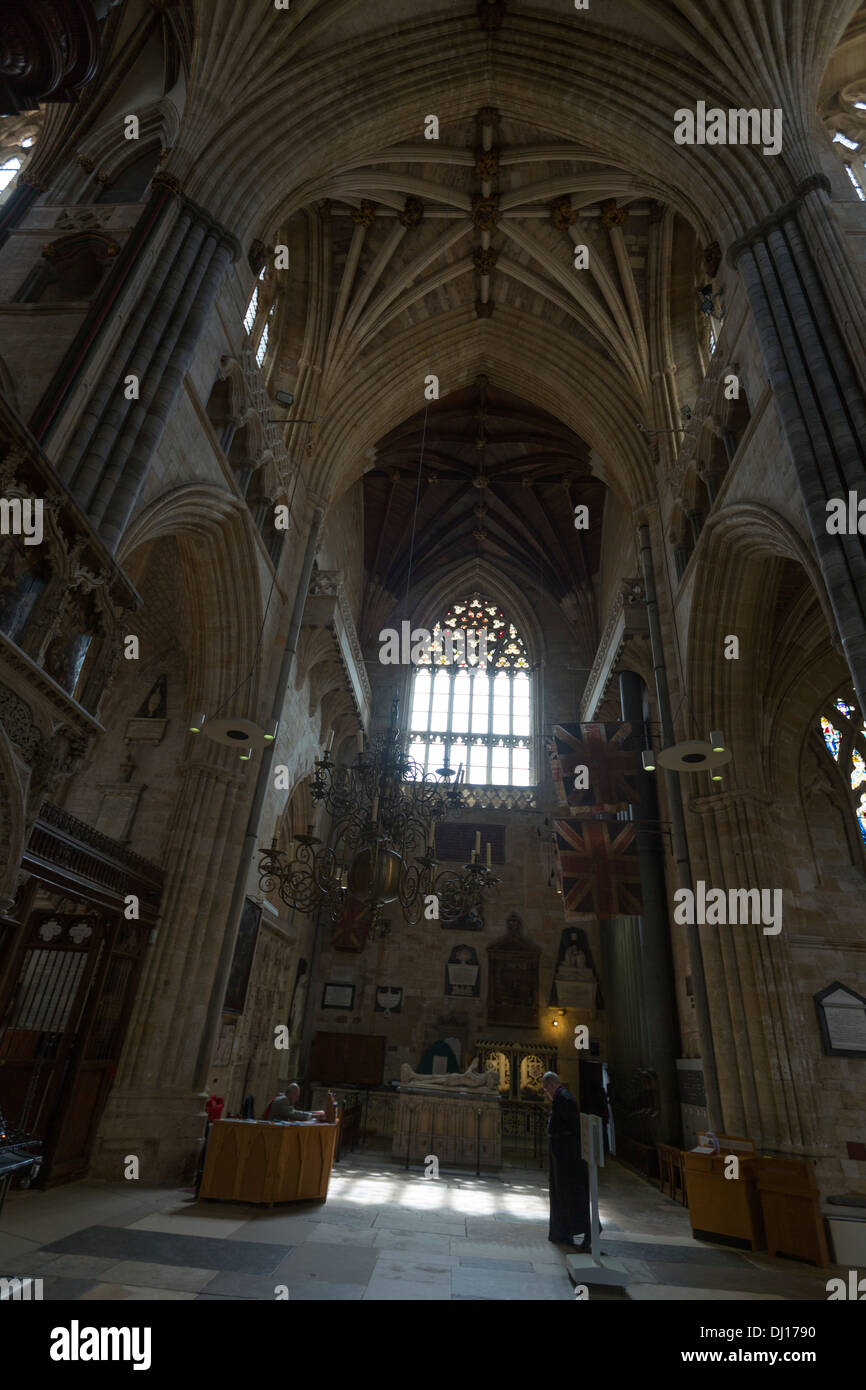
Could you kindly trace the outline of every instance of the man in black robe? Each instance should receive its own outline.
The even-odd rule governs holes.
[[[549,1241],[574,1247],[574,1236],[582,1239],[581,1250],[589,1250],[591,1239],[588,1166],[581,1156],[579,1107],[575,1099],[567,1090],[556,1073],[547,1072],[542,1079],[543,1087],[552,1101],[552,1109],[548,1121],[549,1147],[549,1186],[550,1204]]]

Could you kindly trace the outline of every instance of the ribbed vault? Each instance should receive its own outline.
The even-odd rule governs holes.
[[[559,5],[507,6],[500,27],[491,33],[479,23],[476,3],[454,0],[421,17],[343,0],[299,1],[288,11],[271,10],[253,27],[233,0],[208,0],[193,64],[185,128],[170,167],[192,192],[242,234],[273,225],[310,200],[322,177],[336,177],[359,156],[416,138],[425,113],[434,111],[445,124],[492,103],[559,139],[579,144],[614,164],[663,182],[676,209],[728,240],[815,168],[808,141],[818,120],[798,129],[798,113],[813,112],[821,75],[857,6],[855,0],[788,0],[782,25],[768,0],[737,0],[711,9],[693,0],[628,0],[609,23]],[[672,135],[674,109],[700,100],[735,107],[780,107],[789,114],[784,154],[769,160],[757,150],[675,146]]]
[[[572,608],[582,612],[586,639],[591,642],[595,626],[593,579],[598,568],[605,486],[590,476],[587,446],[556,419],[481,379],[417,413],[379,442],[374,466],[364,478],[365,566],[371,582],[368,607],[373,624],[410,591],[425,594],[436,590],[466,559],[510,574],[522,591],[537,589],[560,602],[572,594]],[[588,507],[589,529],[575,529],[574,508]]]

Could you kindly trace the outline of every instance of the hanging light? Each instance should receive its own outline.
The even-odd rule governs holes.
[[[641,754],[643,770],[647,772],[652,772],[656,770],[656,760],[652,749],[644,749]]]
[[[719,730],[715,730],[710,732],[710,742],[712,746],[713,752],[723,752],[726,748],[724,736],[723,732]]]
[[[202,731],[206,720],[206,714],[203,712],[196,712],[191,719],[189,727],[189,731],[197,734]]]
[[[295,836],[299,846],[296,857],[289,862],[274,842],[260,859],[260,886],[265,893],[277,892],[285,904],[308,913],[324,903],[334,921],[342,914],[348,895],[370,908],[374,923],[380,921],[383,906],[398,902],[408,923],[419,922],[428,896],[439,898],[439,919],[451,920],[481,908],[485,894],[500,881],[482,861],[478,837],[470,861],[460,869],[441,869],[435,854],[435,828],[446,816],[464,806],[463,790],[450,766],[428,774],[405,752],[397,720],[398,700],[394,698],[390,728],[364,750],[364,735],[359,732],[357,759],[351,766],[336,766],[328,749],[316,763],[311,789],[313,802],[324,806],[331,819],[330,844],[325,844],[311,833]]]
[[[731,760],[731,753],[728,749],[716,750],[707,740],[686,740],[659,751],[657,760],[659,765],[667,769],[679,772],[696,772],[713,769],[723,765]]]

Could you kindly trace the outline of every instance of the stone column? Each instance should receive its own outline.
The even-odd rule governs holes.
[[[144,482],[151,461],[227,269],[239,249],[235,239],[204,210],[182,197],[172,181],[177,203],[176,217],[104,366],[58,469],[110,550],[116,549]],[[139,399],[127,400],[123,384],[130,375],[139,382]]]
[[[679,1047],[677,1016],[659,813],[654,776],[641,770],[637,774],[638,795],[636,840],[644,908],[639,919],[640,958],[643,989],[640,1006],[646,1021],[647,1058],[656,1072],[659,1089],[659,1115],[656,1128],[659,1142],[678,1143],[682,1134],[676,1063]],[[632,724],[635,759],[639,758],[639,749],[648,746],[643,715],[643,681],[635,672],[621,671],[619,678],[622,719]]]
[[[111,447],[132,407],[123,390],[124,377],[131,372],[141,379],[147,369],[149,357],[171,313],[182,279],[177,278],[177,270],[189,272],[195,251],[189,245],[192,216],[188,209],[179,208],[174,222],[135,305],[127,318],[120,336],[85,407],[60,464],[60,473],[81,505],[86,511]]]
[[[213,747],[202,750],[184,767],[167,842],[170,848],[159,924],[145,966],[116,1079],[100,1127],[91,1170],[93,1175],[118,1180],[122,1155],[132,1153],[142,1157],[142,1180],[157,1183],[189,1181],[204,1125],[203,1102],[193,1086],[193,1072],[208,996],[223,936],[237,848],[242,839],[245,808],[242,777],[231,764],[231,753]]]
[[[212,230],[205,238],[195,275],[181,298],[177,314],[181,327],[170,351],[165,344],[154,365],[153,374],[159,369],[159,381],[147,407],[135,411],[141,425],[124,467],[112,457],[112,490],[97,521],[97,528],[108,549],[113,553],[121,538],[145,480],[151,460],[158,447],[203,330],[232,257],[232,247],[218,231]]]
[[[849,345],[850,334],[844,331],[819,268],[828,252],[825,245],[813,251],[817,226],[823,222],[825,233],[833,220],[827,179],[817,174],[803,183],[792,200],[734,244],[728,254],[741,273],[757,327],[765,363],[797,473],[810,528],[845,655],[864,715],[866,711],[866,554],[862,535],[828,535],[826,502],[831,498],[845,498],[851,490],[866,496],[866,396],[862,376]],[[844,260],[845,250],[840,242],[837,248]]]
[[[782,889],[782,932],[766,935],[761,924],[701,926],[725,1127],[728,1132],[746,1133],[764,1148],[787,1154],[817,1157],[823,1148],[816,1123],[813,1069],[803,1041],[807,1025],[800,1006],[787,943],[786,894],[772,851],[773,824],[783,812],[777,805],[753,792],[738,790],[694,799],[690,804],[695,840],[704,839],[704,854],[695,853],[708,888]]]

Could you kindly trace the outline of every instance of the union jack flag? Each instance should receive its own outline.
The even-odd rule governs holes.
[[[566,920],[576,920],[588,916],[599,918],[642,915],[643,903],[634,823],[583,819],[556,819],[554,837]]]
[[[562,805],[569,807],[569,814],[579,816],[619,812],[638,802],[637,779],[637,754],[624,747],[632,732],[632,724],[585,723],[555,726],[550,749],[551,763],[554,785]],[[589,787],[575,790],[575,770],[581,766],[586,766]]]

